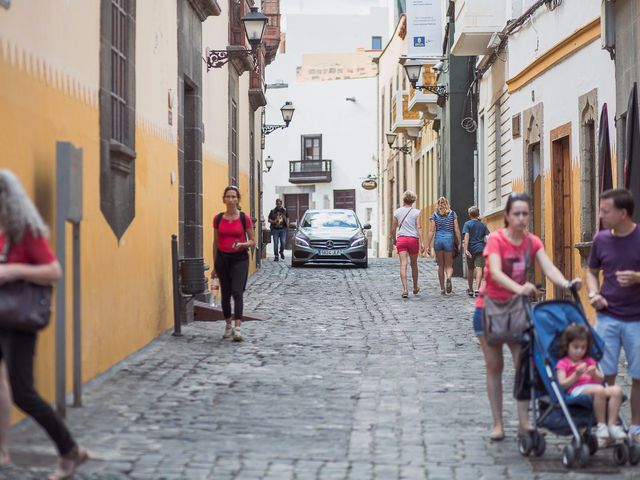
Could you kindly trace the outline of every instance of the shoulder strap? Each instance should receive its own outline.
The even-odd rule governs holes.
[[[407,212],[400,223],[398,227],[398,231],[399,230],[407,217],[411,211],[412,211],[413,207],[410,207],[409,211]]]
[[[527,233],[528,248],[526,253],[525,256],[525,267],[527,271],[530,267],[531,258],[533,255],[533,247],[531,237],[529,233]]]
[[[217,229],[218,228],[221,220],[223,216],[223,214],[222,212],[217,214],[214,220],[214,225]]]
[[[242,226],[245,233],[246,235],[247,230],[247,226],[246,217],[244,213],[245,212],[240,211],[239,215]]]

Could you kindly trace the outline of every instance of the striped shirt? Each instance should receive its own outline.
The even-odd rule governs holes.
[[[436,212],[431,215],[430,219],[434,220],[436,228],[436,234],[443,234],[447,233],[452,234],[454,233],[454,223],[457,217],[456,213],[451,209],[448,214],[443,216]]]

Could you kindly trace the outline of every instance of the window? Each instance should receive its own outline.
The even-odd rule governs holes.
[[[303,135],[301,139],[302,147],[301,156],[301,160],[322,160],[322,135]]]
[[[112,0],[112,17],[113,21],[112,25],[111,48],[111,95],[112,123],[112,129],[111,138],[123,145],[128,145],[128,131],[127,127],[128,119],[126,114],[127,104],[127,91],[126,84],[127,62],[127,43],[129,41],[126,28],[127,18],[126,6],[127,0]]]
[[[344,190],[333,190],[334,198],[334,209],[344,209],[355,210],[356,204],[356,198],[355,189],[348,189]]]
[[[372,36],[372,40],[371,47],[372,50],[382,50],[382,37],[380,36]]]
[[[231,152],[229,169],[230,181],[230,185],[238,185],[238,171],[239,167],[238,162],[238,146],[239,142],[238,135],[238,106],[235,99],[231,99],[231,119],[230,130]]]
[[[381,100],[381,119],[380,124],[381,140],[381,144],[384,145],[385,141],[385,132],[386,134],[385,125],[385,96],[384,92],[383,92]]]

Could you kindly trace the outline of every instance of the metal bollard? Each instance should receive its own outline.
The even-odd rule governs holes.
[[[181,330],[180,311],[180,296],[178,272],[178,240],[177,235],[173,234],[171,237],[172,269],[173,283],[173,295],[174,317],[174,331],[172,335],[178,337],[182,336]]]

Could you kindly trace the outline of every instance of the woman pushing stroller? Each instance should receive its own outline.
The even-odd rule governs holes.
[[[623,428],[617,424],[623,397],[621,388],[617,385],[603,386],[604,377],[598,368],[595,360],[588,355],[593,341],[589,329],[584,325],[575,323],[568,326],[562,334],[558,352],[561,358],[556,365],[556,372],[560,386],[566,390],[570,397],[575,397],[579,395],[590,395],[593,399],[593,408],[597,423],[596,436],[600,447],[606,446],[609,440],[619,441],[626,439],[626,434]]]

